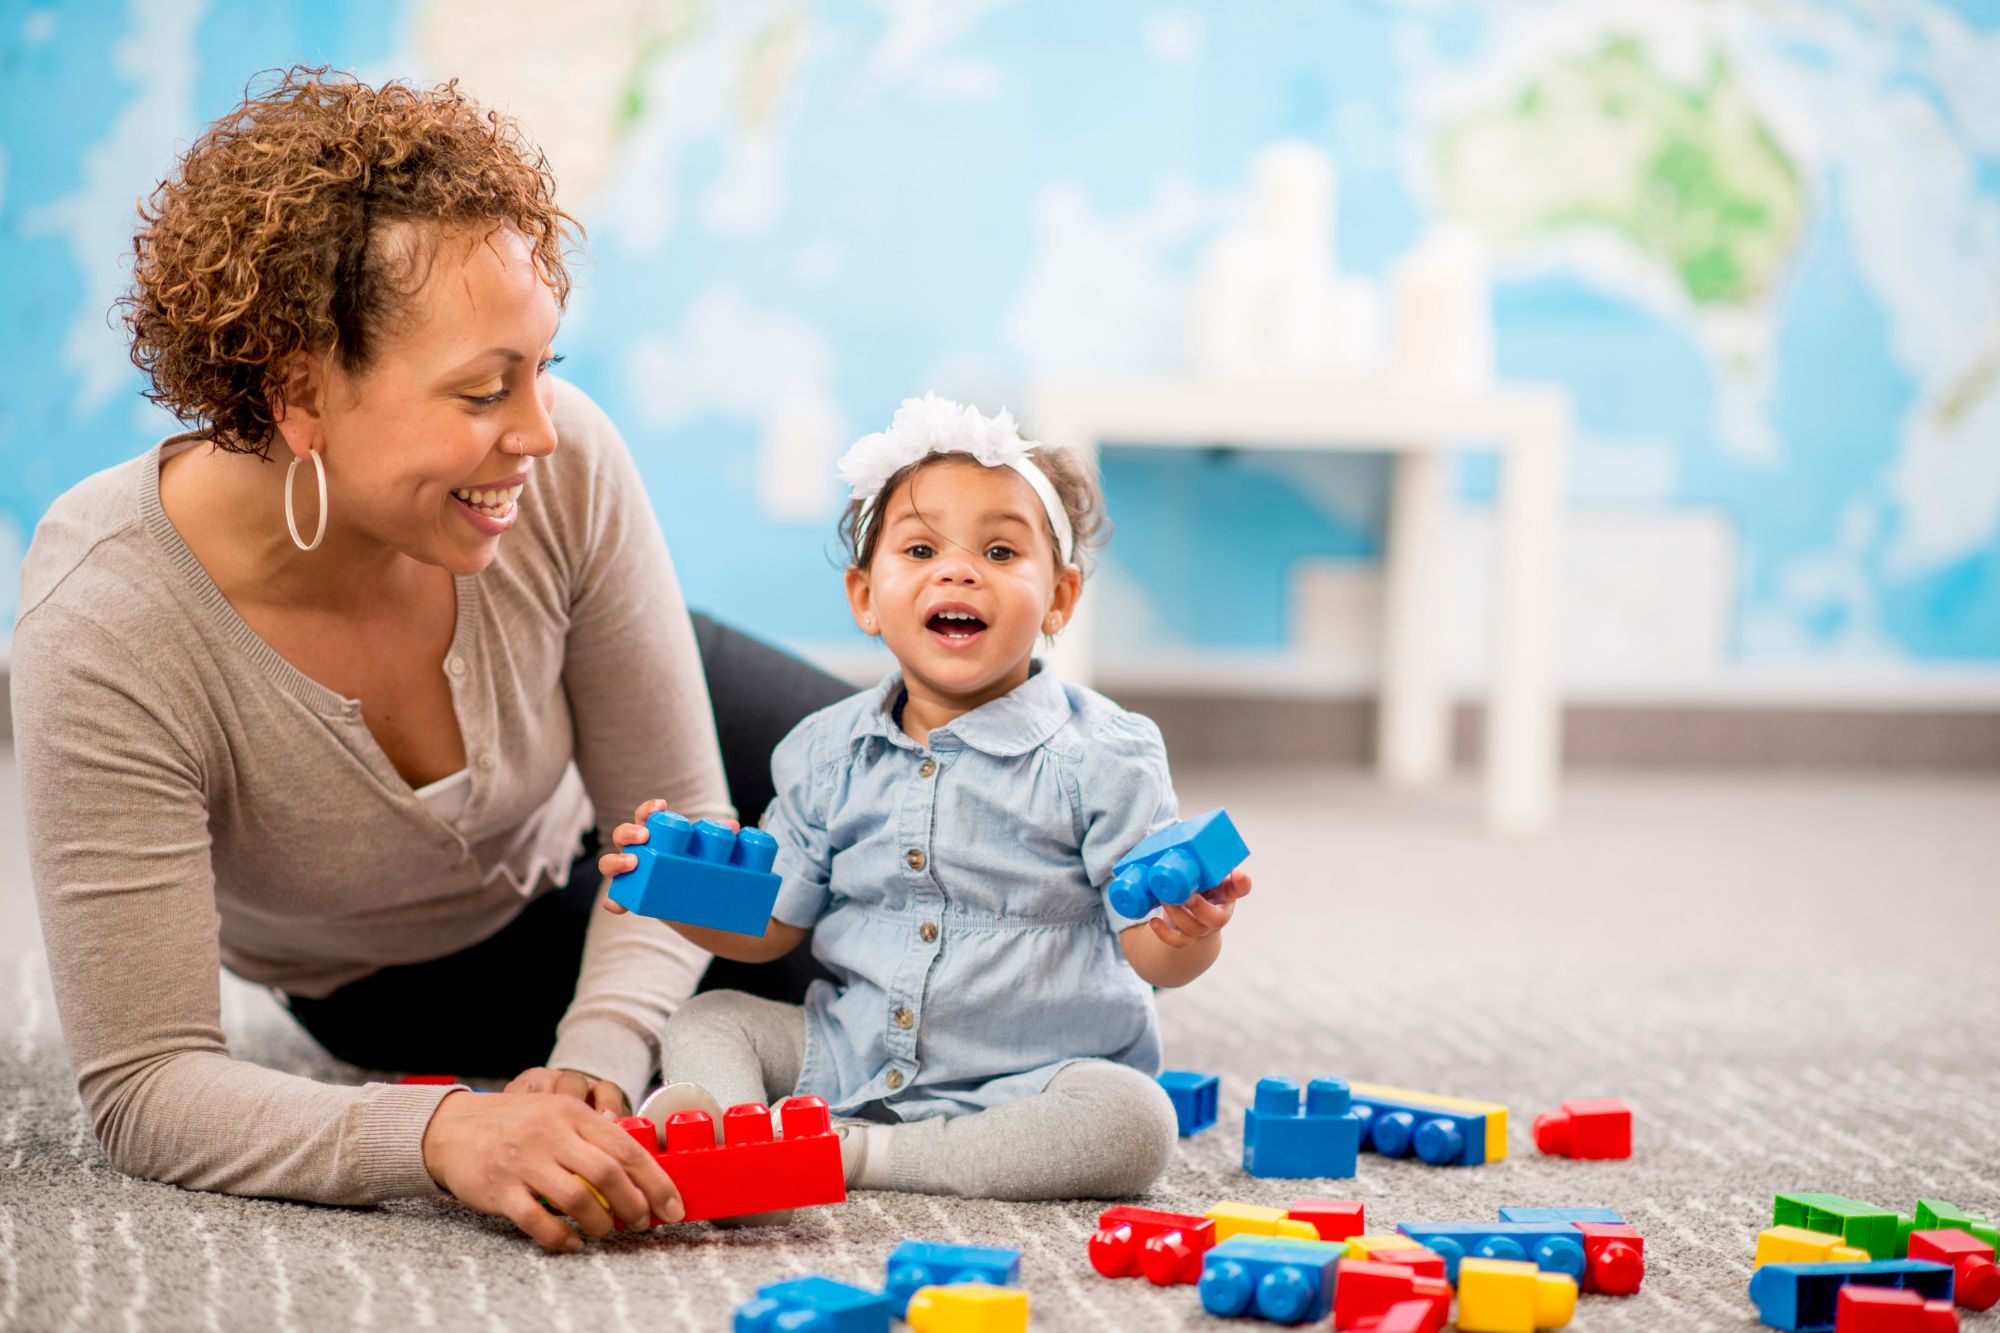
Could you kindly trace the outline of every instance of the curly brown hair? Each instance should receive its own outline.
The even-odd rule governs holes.
[[[344,371],[359,373],[423,281],[441,235],[459,228],[506,224],[530,241],[537,270],[563,305],[571,288],[564,250],[583,231],[554,201],[555,180],[544,157],[510,117],[481,108],[450,81],[426,90],[397,81],[375,87],[327,68],[297,66],[253,77],[240,105],[206,128],[139,210],[133,286],[121,300],[133,361],[151,379],[147,396],[231,451],[269,456],[279,364],[294,352],[337,356]],[[417,222],[405,244],[382,244],[384,227]]]
[[[1072,527],[1072,560],[1083,574],[1089,573],[1089,557],[1109,539],[1110,526],[1099,481],[1085,456],[1075,449],[1037,442],[1030,457],[1052,483]],[[870,522],[864,532],[860,530],[863,513],[862,501],[850,499],[838,521],[838,532],[850,564],[864,570],[873,560],[881,530],[880,523]],[[891,475],[876,497],[878,507],[919,471],[945,461],[978,461],[970,452],[952,451],[926,455]],[[1054,558],[1060,573],[1061,561],[1059,553]]]

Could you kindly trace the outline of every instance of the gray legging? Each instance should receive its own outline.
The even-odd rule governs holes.
[[[887,1127],[889,1187],[914,1192],[1009,1200],[1123,1197],[1144,1192],[1160,1176],[1174,1152],[1178,1129],[1170,1101],[1156,1082],[1131,1067],[1099,1059],[1080,1059],[1061,1068],[1043,1092],[979,1112],[902,1122]],[[679,1009],[665,1029],[661,1065],[668,1081],[698,1083],[725,1107],[750,1102],[770,1103],[794,1092],[805,1052],[804,1009],[734,991],[711,991],[693,997]]]

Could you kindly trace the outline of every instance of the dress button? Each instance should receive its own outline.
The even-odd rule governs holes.
[[[926,758],[919,768],[919,776],[923,778],[931,778],[937,770],[936,761]]]
[[[914,1016],[911,1010],[906,1007],[898,1007],[893,1014],[893,1020],[898,1028],[908,1030],[913,1026]]]
[[[934,942],[938,936],[938,927],[934,922],[926,921],[920,927],[920,937],[925,943]]]
[[[477,757],[476,763],[481,770],[490,770],[495,767],[497,760],[491,752],[482,752]]]
[[[910,868],[918,870],[923,869],[926,863],[925,853],[920,848],[911,848],[906,852],[905,859]]]
[[[447,660],[446,667],[448,673],[454,677],[463,677],[467,669],[467,664],[461,656],[453,655]]]
[[[885,1078],[886,1085],[892,1090],[900,1089],[904,1082],[904,1077],[901,1071],[892,1069],[887,1074]]]

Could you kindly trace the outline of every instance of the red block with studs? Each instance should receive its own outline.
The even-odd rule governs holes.
[[[1586,1264],[1582,1291],[1613,1295],[1628,1295],[1638,1293],[1644,1277],[1643,1238],[1631,1225],[1577,1222],[1572,1224],[1583,1234]]]
[[[1582,1159],[1623,1159],[1631,1156],[1632,1112],[1620,1099],[1608,1098],[1565,1102],[1560,1110],[1537,1116],[1533,1125],[1534,1140],[1542,1153]]]
[[[1121,1205],[1109,1208],[1100,1215],[1099,1229],[1088,1242],[1088,1255],[1094,1269],[1106,1277],[1144,1276],[1155,1285],[1195,1284],[1200,1280],[1204,1253],[1215,1244],[1215,1224],[1212,1218]]]
[[[1314,1227],[1320,1239],[1327,1241],[1343,1241],[1353,1236],[1365,1234],[1365,1207],[1361,1202],[1328,1200],[1301,1200],[1291,1206],[1286,1215],[1290,1218],[1305,1221]]]
[[[728,1108],[723,1115],[723,1143],[716,1143],[712,1118],[703,1111],[681,1111],[667,1120],[663,1151],[655,1125],[643,1117],[627,1117],[617,1123],[655,1158],[679,1190],[688,1221],[844,1202],[846,1195],[839,1140],[832,1131],[826,1102],[817,1096],[791,1097],[780,1105],[783,1137],[774,1135],[772,1111],[761,1104],[746,1104]]]
[[[1915,1230],[1910,1234],[1907,1257],[1947,1264],[1953,1268],[1955,1275],[1953,1296],[1956,1303],[1976,1311],[1990,1309],[2000,1298],[2000,1270],[1995,1263],[1995,1250],[1968,1232],[1954,1229]]]
[[[1453,1290],[1444,1279],[1421,1276],[1403,1265],[1365,1260],[1340,1259],[1336,1269],[1333,1316],[1334,1329],[1359,1329],[1365,1319],[1380,1319],[1399,1303],[1424,1302],[1434,1307],[1439,1326],[1448,1315]]]
[[[1958,1333],[1959,1321],[1950,1301],[1925,1300],[1918,1293],[1904,1289],[1861,1285],[1849,1282],[1838,1289],[1834,1333]]]

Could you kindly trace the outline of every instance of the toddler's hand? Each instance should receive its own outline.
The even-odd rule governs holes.
[[[627,847],[647,842],[650,838],[644,822],[653,813],[670,808],[665,800],[655,799],[643,803],[636,809],[633,822],[617,826],[613,831],[614,851],[602,853],[599,859],[599,871],[605,881],[637,868],[637,857],[623,850]],[[626,914],[626,908],[607,897],[601,905],[612,914]],[[719,821],[733,828],[741,827],[734,820]]]
[[[1163,905],[1160,914],[1152,918],[1148,924],[1157,938],[1169,947],[1180,948],[1219,932],[1232,919],[1235,901],[1251,893],[1252,883],[1248,872],[1238,869],[1213,888],[1190,897],[1184,903]]]

